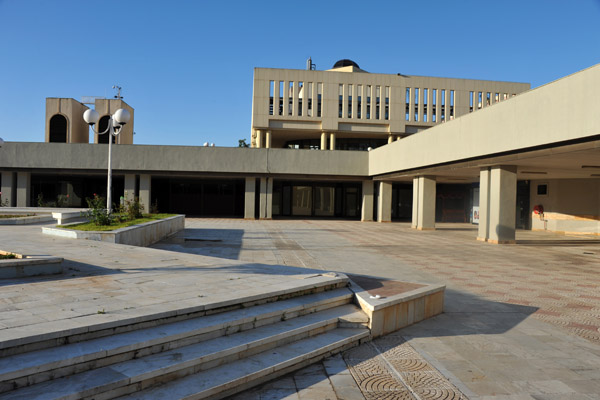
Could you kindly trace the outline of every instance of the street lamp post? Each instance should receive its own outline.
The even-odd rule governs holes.
[[[94,132],[99,135],[109,134],[108,147],[108,167],[107,190],[107,214],[111,214],[112,210],[112,195],[111,191],[112,187],[112,142],[113,136],[117,137],[123,126],[129,122],[131,116],[128,110],[124,109],[119,109],[109,118],[107,129],[103,132],[98,132],[93,126],[98,123],[100,118],[99,114],[95,110],[89,109],[84,112],[83,117],[86,123],[88,123]]]

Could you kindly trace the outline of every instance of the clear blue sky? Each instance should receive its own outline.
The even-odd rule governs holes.
[[[350,58],[370,72],[529,82],[536,87],[600,62],[600,0],[557,1],[553,0],[512,1],[328,1],[127,1],[0,0],[0,137],[7,141],[44,141],[45,97],[114,96],[112,85],[122,85],[124,98],[135,110],[135,144],[200,145],[208,140],[219,146],[237,146],[238,139],[250,137],[253,67],[302,68],[310,55],[318,69],[329,69],[337,59]]]

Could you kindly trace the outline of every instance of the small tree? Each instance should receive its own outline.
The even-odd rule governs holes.
[[[246,143],[246,139],[244,138],[245,139],[241,139],[238,141],[239,143],[238,147],[242,148],[246,148],[250,147],[249,144]]]

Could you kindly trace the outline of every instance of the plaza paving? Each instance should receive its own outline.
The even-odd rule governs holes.
[[[251,294],[258,287],[278,287],[324,270],[410,282],[447,284],[445,313],[243,394],[237,398],[313,399],[415,399],[443,398],[498,399],[600,399],[600,238],[518,231],[518,245],[499,246],[475,241],[476,232],[471,225],[440,224],[437,231],[415,231],[403,223],[384,224],[326,220],[249,221],[230,219],[187,219],[185,231],[148,249],[41,236],[40,226],[0,227],[0,249],[32,254],[47,254],[65,257],[68,278],[33,278],[26,281],[4,281],[0,283],[0,336],[3,340],[32,332],[70,326],[83,318],[111,318],[115,311],[133,315],[227,298],[228,293],[240,290]]]

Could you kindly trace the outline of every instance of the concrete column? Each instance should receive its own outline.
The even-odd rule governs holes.
[[[419,177],[414,177],[413,180],[413,192],[412,213],[411,228],[416,229],[417,229],[418,224],[417,223],[418,219],[419,201],[419,184],[420,182]]]
[[[125,200],[134,200],[134,199],[136,195],[135,191],[136,187],[136,176],[133,174],[126,174],[124,178],[124,196]],[[149,206],[145,205],[145,212],[148,212],[148,207]]]
[[[260,130],[256,130],[256,148],[261,148],[262,146],[262,131]]]
[[[324,132],[322,132],[321,135],[321,145],[320,149],[322,150],[326,150],[327,148],[327,134]]]
[[[0,201],[4,205],[12,207],[16,206],[16,180],[12,171],[2,171],[1,193],[0,197]]]
[[[151,206],[151,175],[145,174],[140,175],[139,199],[140,203],[144,206],[144,209],[149,213]],[[161,205],[159,203],[159,211]]]
[[[272,219],[272,200],[273,182],[273,178],[261,178],[260,183],[260,194],[259,217],[261,219]]]
[[[31,207],[30,195],[31,197],[31,173],[27,172],[17,172],[17,177],[16,202],[17,207]]]
[[[336,142],[336,134],[334,133],[330,133],[330,150],[335,150]]]
[[[265,147],[267,148],[271,148],[272,144],[272,135],[271,131],[266,131],[265,136]]]
[[[413,199],[412,220],[411,227],[419,230],[434,230],[435,228],[436,191],[436,182],[434,177],[421,176],[413,178]]]
[[[517,180],[517,170],[516,166],[499,166],[491,168],[489,183],[489,207],[488,211],[489,225],[489,235],[486,241],[496,244],[504,244],[515,243],[516,194]]]
[[[393,135],[388,135],[388,144],[391,144],[394,140],[394,139]]]
[[[379,182],[378,206],[377,210],[378,216],[378,222],[391,222],[392,195],[392,184],[388,182],[383,182]]]
[[[490,168],[482,168],[480,171],[480,179],[479,202],[479,216],[478,235],[477,240],[483,241],[487,241],[489,237],[489,196],[490,174]]]
[[[374,180],[362,181],[362,200],[361,217],[361,221],[373,221],[374,192]]]
[[[255,202],[256,182],[256,178],[252,177],[246,177],[245,180],[245,190],[244,213],[244,219],[255,219]]]

